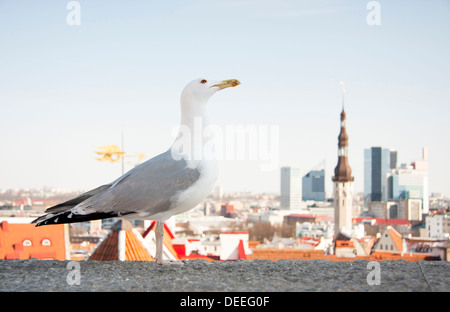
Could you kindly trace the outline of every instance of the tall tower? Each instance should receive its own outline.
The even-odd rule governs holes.
[[[387,186],[386,183],[386,175],[389,173],[390,169],[395,169],[396,164],[396,152],[390,151],[389,149],[380,147],[372,147],[369,149],[364,149],[364,196],[366,201],[371,202],[377,201],[380,202],[386,202],[388,197],[386,191]]]
[[[341,230],[351,235],[352,225],[352,214],[353,192],[353,185],[354,177],[351,176],[352,172],[348,162],[348,136],[346,130],[346,114],[344,108],[344,94],[345,90],[343,90],[343,106],[341,114],[341,129],[338,138],[338,163],[335,169],[334,177],[332,177],[333,184],[335,217],[335,239]]]
[[[280,209],[300,209],[302,200],[302,178],[300,168],[292,167],[281,167],[280,200]]]

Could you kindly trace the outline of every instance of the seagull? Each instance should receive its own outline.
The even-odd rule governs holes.
[[[69,200],[46,209],[46,214],[32,221],[37,226],[81,222],[92,220],[119,217],[130,219],[148,219],[156,221],[156,255],[155,259],[158,264],[163,264],[163,250],[164,222],[172,216],[185,212],[193,208],[209,195],[218,177],[218,164],[211,137],[204,139],[203,131],[210,124],[207,112],[207,104],[210,97],[220,90],[230,87],[235,87],[241,83],[236,79],[217,81],[200,78],[192,81],[185,86],[180,96],[181,120],[177,137],[170,148],[165,152],[150,159],[127,172],[112,182],[98,187]]]

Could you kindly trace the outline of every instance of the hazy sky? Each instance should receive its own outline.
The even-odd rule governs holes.
[[[279,165],[299,166],[305,173],[322,161],[326,161],[327,191],[331,191],[331,177],[337,162],[337,141],[341,103],[341,79],[346,86],[347,131],[349,135],[349,158],[355,179],[355,191],[363,191],[363,149],[379,145],[398,151],[399,162],[410,162],[420,159],[422,146],[429,147],[429,190],[450,195],[450,39],[450,2],[445,0],[423,1],[379,1],[381,26],[367,24],[368,1],[316,1],[213,0],[193,1],[79,1],[81,25],[69,26],[66,21],[69,1],[0,0],[0,188],[53,186],[63,188],[89,189],[117,178],[121,172],[120,164],[97,162],[94,150],[99,146],[121,143],[121,124],[125,133],[125,150],[130,153],[143,152],[150,158],[166,150],[173,141],[172,130],[179,122],[179,95],[185,84],[196,78],[225,79],[237,77],[243,84],[216,94],[210,101],[210,118],[219,125],[275,125],[279,127]],[[226,190],[279,191],[279,170],[261,171],[261,161],[250,160],[221,161],[219,183]]]

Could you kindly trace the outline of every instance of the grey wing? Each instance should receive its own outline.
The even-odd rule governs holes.
[[[146,212],[154,214],[168,210],[170,206],[170,200],[179,192],[188,188],[198,180],[201,172],[197,169],[189,168],[185,160],[173,160],[169,149],[168,151],[153,158],[135,168],[117,180],[113,182],[111,186],[103,191],[81,203],[79,208],[88,211],[104,213],[109,212],[124,214]]]

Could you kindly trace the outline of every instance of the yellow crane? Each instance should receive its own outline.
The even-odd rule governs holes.
[[[124,172],[124,165],[123,167],[125,157],[137,157],[137,164],[141,163],[144,159],[146,154],[142,153],[126,154],[126,153],[122,151],[120,147],[116,145],[105,145],[107,146],[97,147],[98,150],[94,152],[101,157],[95,158],[99,161],[118,162],[121,158],[122,160],[122,175]]]
[[[125,153],[121,150],[119,146],[115,145],[108,145],[101,147],[96,147],[100,150],[94,152],[97,154],[101,156],[102,157],[96,158],[96,159],[100,161],[105,161],[116,162],[120,160],[121,158],[125,156]]]

